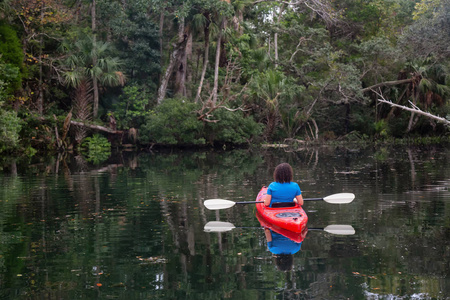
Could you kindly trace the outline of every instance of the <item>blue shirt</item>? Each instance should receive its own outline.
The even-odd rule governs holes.
[[[269,186],[267,191],[267,195],[268,194],[272,196],[270,205],[271,207],[273,203],[278,202],[293,202],[293,200],[296,196],[301,195],[301,191],[299,186],[296,182],[284,183],[272,182]]]
[[[294,254],[298,252],[301,248],[302,243],[301,242],[299,243],[295,242],[284,236],[275,232],[271,231],[272,237],[272,241],[268,243],[268,247],[270,252],[274,254]]]

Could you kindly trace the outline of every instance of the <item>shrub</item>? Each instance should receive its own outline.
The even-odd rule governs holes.
[[[91,137],[87,137],[82,144],[82,148],[86,151],[85,153],[87,157],[87,161],[97,164],[104,161],[110,157],[111,153],[111,145],[106,137],[96,134],[95,134]]]
[[[0,23],[0,81],[3,81],[8,84],[6,88],[6,92],[9,93],[20,88],[22,76],[23,62],[24,58],[22,46],[20,40],[17,36],[16,31],[10,26],[1,22]]]
[[[252,116],[245,117],[242,111],[230,111],[223,109],[215,110],[214,119],[220,120],[216,123],[206,123],[205,127],[205,131],[208,142],[212,144],[215,143],[225,143],[240,144],[249,143],[252,138],[261,134],[263,130],[263,124],[260,124],[255,121]]]
[[[196,104],[187,102],[181,99],[167,99],[153,111],[149,113],[145,123],[140,129],[139,140],[142,144],[155,143],[173,145],[187,145],[204,144],[207,142],[212,145],[215,143],[224,143],[241,144],[248,143],[253,137],[262,134],[263,126],[254,121],[253,117],[245,117],[242,111],[229,111],[225,109],[219,109],[214,112],[213,119],[219,122],[203,122],[198,120],[196,111],[200,107]]]
[[[376,122],[375,121],[374,125],[376,136],[376,137],[385,138],[389,136],[389,124],[384,120],[380,120]]]
[[[17,116],[17,114],[13,111],[6,111],[0,108],[0,153],[4,151],[8,151],[12,150],[18,146],[19,140],[19,133],[21,129],[21,120]]]
[[[197,120],[197,117],[195,112],[198,107],[198,105],[186,101],[182,99],[173,98],[175,99],[167,99],[147,115],[144,125],[141,128],[139,136],[139,141],[144,144],[155,143],[174,145],[177,144],[204,144],[205,140],[202,136],[203,124]]]
[[[149,102],[149,92],[142,88],[136,85],[124,86],[123,93],[120,97],[119,102],[115,106],[115,116],[117,120],[119,128],[124,129],[128,129],[134,127],[139,127],[143,122],[146,115],[146,108]]]

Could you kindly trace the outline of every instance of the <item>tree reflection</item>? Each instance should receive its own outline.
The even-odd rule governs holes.
[[[449,151],[444,149],[388,149],[379,153],[365,149],[357,151],[342,147],[296,152],[273,151],[193,152],[137,154],[126,153],[110,159],[107,164],[96,166],[88,163],[80,157],[56,156],[49,162],[7,161],[0,177],[0,298],[12,299],[19,294],[28,299],[119,298],[205,299],[228,298],[360,298],[367,293],[402,296],[423,293],[436,298],[449,293],[446,277],[448,262],[448,243]],[[271,179],[271,171],[281,160],[290,162],[306,196],[326,195],[347,190],[355,193],[358,198],[349,206],[335,206],[319,203],[305,205],[311,225],[348,223],[357,227],[357,235],[344,238],[310,231],[298,251],[293,250],[293,267],[287,272],[278,272],[263,229],[236,230],[214,235],[203,232],[203,225],[212,220],[227,220],[244,227],[258,226],[253,205],[246,205],[214,213],[204,209],[203,201],[212,197],[243,201],[252,201],[261,187]]]

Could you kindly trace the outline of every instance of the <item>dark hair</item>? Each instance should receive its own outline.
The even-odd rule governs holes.
[[[293,255],[291,254],[278,254],[280,255],[276,255],[275,258],[276,265],[279,271],[288,271],[292,270],[293,266]]]
[[[293,170],[291,166],[287,163],[284,163],[280,164],[275,168],[273,176],[275,181],[281,183],[288,183],[292,181],[293,179]]]

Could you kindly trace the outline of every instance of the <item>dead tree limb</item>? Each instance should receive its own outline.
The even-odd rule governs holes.
[[[446,126],[450,126],[450,121],[445,118],[440,117],[427,112],[424,112],[410,101],[409,102],[412,106],[412,108],[411,108],[393,103],[390,101],[382,99],[378,99],[379,102],[385,103],[391,105],[391,106],[400,108],[407,111],[425,116],[429,118],[445,124]]]
[[[415,81],[416,79],[414,76],[413,78],[405,79],[402,80],[388,81],[376,84],[372,86],[365,88],[361,90],[363,93],[366,92],[373,90],[379,87],[386,86],[392,86],[401,84],[408,83]]]
[[[113,134],[122,134],[123,132],[124,131],[114,130],[103,126],[92,124],[88,124],[72,120],[70,122],[71,125],[79,126],[87,128],[98,131],[100,131]]]

